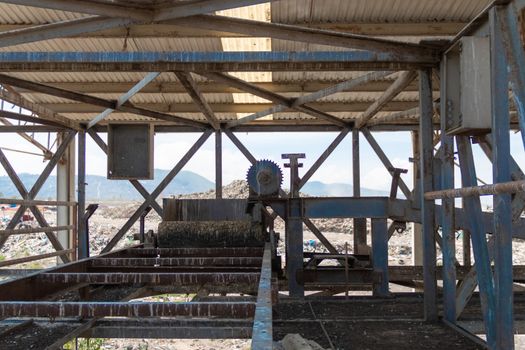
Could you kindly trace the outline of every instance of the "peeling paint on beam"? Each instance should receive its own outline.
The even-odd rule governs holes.
[[[235,319],[252,317],[255,311],[255,304],[247,302],[229,303],[214,302],[202,303],[191,302],[187,303],[109,302],[31,302],[0,302],[0,317],[7,317],[13,316],[20,317],[76,317],[95,318],[106,317],[173,317],[177,316],[198,317],[219,317]]]
[[[79,72],[98,71],[131,71],[162,72],[175,70],[184,71],[300,71],[318,70],[334,71],[379,69],[390,70],[403,70],[424,67],[433,67],[438,63],[434,60],[421,60],[416,57],[399,58],[397,54],[387,53],[376,53],[368,51],[346,51],[336,52],[332,51],[304,52],[269,52],[260,52],[4,52],[0,53],[0,71],[20,72],[27,71],[75,71]]]

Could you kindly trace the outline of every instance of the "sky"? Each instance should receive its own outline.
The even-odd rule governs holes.
[[[271,159],[282,167],[285,178],[284,187],[288,187],[289,182],[288,171],[283,165],[285,161],[281,159],[281,153],[305,153],[304,167],[300,170],[300,174],[304,174],[327,147],[336,137],[337,133],[237,133],[235,134],[257,159]],[[170,170],[199,137],[198,133],[185,133],[183,134],[159,134],[155,135],[154,158],[155,168]],[[341,143],[311,179],[328,183],[352,183],[351,133]],[[409,173],[401,176],[405,182],[412,188],[412,165],[408,159],[412,156],[410,132],[377,132],[374,136],[395,167],[409,169]],[[365,139],[361,135],[361,187],[389,191],[391,180],[390,176]],[[223,139],[223,181],[225,185],[236,179],[244,179],[250,164],[224,134]],[[214,139],[213,134],[184,169],[192,171],[214,182]],[[17,172],[39,173],[46,166],[41,157],[3,150]],[[106,176],[107,157],[88,136],[87,141],[87,174]],[[492,172],[490,163],[478,146],[474,145],[474,152],[478,177],[488,183],[492,183]],[[0,147],[14,148],[31,152],[40,152],[36,148],[18,135],[0,134]],[[511,152],[518,163],[525,167],[525,154],[520,134],[511,133]],[[38,134],[37,139],[47,146],[47,134]],[[460,174],[456,170],[456,187],[460,186]],[[0,175],[6,175],[5,170],[0,167]],[[106,140],[106,135],[101,133],[102,138]]]

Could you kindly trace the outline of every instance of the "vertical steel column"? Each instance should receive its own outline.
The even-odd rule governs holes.
[[[352,129],[352,140],[353,184],[353,197],[360,197],[360,153],[359,140],[360,134],[358,129]],[[366,218],[354,218],[353,221],[354,249],[354,254],[368,254],[367,243],[367,235]]]
[[[85,225],[85,191],[86,179],[85,181],[86,173],[86,134],[85,130],[78,131],[78,173],[77,196],[78,208],[77,212],[78,218],[77,222],[78,226],[77,233],[78,231],[78,259],[88,258],[89,254],[89,243],[87,235],[87,231]]]
[[[416,130],[411,133],[412,138],[413,158],[413,182],[412,203],[412,207],[420,209],[420,193],[419,185],[420,181],[419,162],[420,157],[419,134]],[[422,228],[420,223],[412,223],[412,264],[415,266],[423,266],[423,249]]]
[[[493,173],[493,184],[511,181],[510,166],[510,145],[509,132],[510,122],[508,96],[508,85],[507,60],[503,53],[505,49],[503,39],[503,35],[500,24],[502,7],[496,6],[489,11],[491,49],[491,79],[492,137],[493,151],[492,155]],[[495,317],[496,331],[496,349],[514,349],[513,315],[512,229],[511,194],[497,194],[493,196],[494,218],[494,234],[495,238],[494,253],[494,277],[496,301]]]
[[[454,199],[442,199],[441,225],[442,231],[443,280],[444,318],[448,321],[454,324],[456,323],[456,282],[455,229],[454,217],[455,205]],[[449,75],[453,73],[447,69],[448,63],[447,57],[442,58],[441,69],[441,122],[441,190],[454,188],[454,139],[446,133],[449,109],[448,95],[449,91],[449,85],[452,84],[452,79]]]
[[[373,285],[373,292],[374,296],[387,296],[389,292],[388,263],[388,230],[387,219],[383,218],[371,218],[372,254],[373,270],[381,273],[381,282]]]
[[[63,157],[62,160],[57,163],[56,175],[56,197],[58,201],[69,201],[73,202],[76,200],[75,191],[75,143],[73,139],[70,144]],[[56,218],[57,226],[68,226],[73,224],[74,220],[73,218],[74,212],[73,208],[68,206],[58,206],[57,209]],[[65,249],[70,249],[74,247],[73,241],[77,238],[71,236],[70,231],[66,230],[57,232],[57,239]],[[60,145],[67,134],[63,133],[57,133],[57,143]],[[60,263],[61,259],[57,258],[58,263]]]
[[[425,319],[428,321],[437,321],[438,318],[437,307],[436,253],[435,230],[434,205],[434,201],[430,200],[425,200],[424,193],[433,190],[433,128],[432,124],[433,110],[432,87],[432,73],[431,69],[427,69],[419,71],[420,113],[419,143],[420,145],[420,196],[422,223],[423,251],[424,293],[424,301]]]
[[[222,189],[223,185],[222,176],[222,134],[221,130],[216,130],[215,133],[215,174],[216,196],[217,199],[221,199],[223,196]]]
[[[290,198],[288,202],[289,203],[286,224],[286,263],[289,293],[290,297],[300,298],[304,297],[304,288],[303,284],[297,281],[297,277],[302,274],[304,257],[303,259],[303,232],[302,209],[302,200],[299,198]]]

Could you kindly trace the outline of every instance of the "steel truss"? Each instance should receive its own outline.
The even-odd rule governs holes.
[[[353,51],[273,52],[0,52],[0,69],[4,72],[74,72],[112,71],[148,73],[138,83],[104,87],[121,96],[115,101],[89,95],[99,88],[69,84],[36,83],[5,74],[0,75],[0,98],[34,112],[31,116],[1,110],[0,132],[62,132],[65,136],[53,154],[48,152],[48,164],[31,189],[26,188],[0,148],[0,162],[21,195],[20,207],[6,229],[0,232],[0,247],[10,235],[44,232],[57,252],[10,261],[14,264],[54,256],[68,264],[0,284],[0,317],[9,317],[7,330],[0,330],[0,339],[46,322],[44,318],[57,318],[69,330],[48,345],[54,348],[77,336],[113,337],[118,336],[162,337],[169,328],[169,337],[252,337],[254,349],[269,349],[273,338],[272,285],[301,300],[306,289],[332,296],[353,286],[372,290],[376,298],[389,296],[389,282],[424,289],[421,317],[435,325],[445,323],[464,336],[461,321],[469,318],[473,301],[481,306],[483,328],[489,349],[512,349],[514,345],[513,283],[525,281],[525,268],[512,264],[512,238],[524,239],[525,175],[510,153],[509,130],[520,130],[525,144],[525,53],[519,31],[525,0],[494,2],[445,46],[426,43],[411,44],[319,29],[230,18],[207,13],[266,1],[207,1],[147,9],[133,9],[102,2],[9,0],[1,2],[78,12],[89,17],[0,33],[0,47],[49,39],[93,35],[114,35],[124,27],[141,28],[175,23],[189,31],[226,32],[233,36],[255,36],[342,47]],[[292,192],[297,193],[351,132],[353,141],[354,198],[288,198],[285,194],[264,204],[273,209],[270,218],[282,217],[287,223],[287,277],[273,284],[271,247],[268,243],[265,248],[181,249],[154,250],[142,247],[113,251],[126,232],[151,209],[164,214],[156,199],[213,133],[215,137],[217,198],[222,198],[222,134],[226,135],[253,165],[257,160],[234,133],[248,131],[317,131],[339,133],[304,176],[297,175]],[[139,181],[129,180],[145,201],[114,236],[99,257],[90,257],[85,194],[86,134],[107,154],[109,149],[98,133],[106,131],[108,115],[116,113],[130,113],[151,118],[157,132],[197,132],[202,135],[150,194]],[[446,134],[447,97],[454,87],[446,56],[464,35],[489,35],[491,42],[491,134],[474,138],[493,165],[493,184],[479,187],[471,137]],[[78,205],[76,225],[50,227],[39,210],[36,196],[78,134],[78,202],[54,201],[50,204],[64,206]],[[309,93],[293,99],[281,94],[298,90],[284,84],[250,83],[235,77],[228,72],[374,70],[360,77],[332,85],[317,82],[301,89]],[[393,178],[391,197],[360,197],[359,138],[362,134]],[[413,131],[416,179],[412,190],[400,176],[402,169],[396,169],[371,131]],[[354,218],[356,259],[371,260],[370,266],[350,273],[342,268],[348,265],[348,256],[341,255],[311,219],[330,217]],[[388,267],[388,242],[395,230],[409,222],[421,224],[423,263],[421,267]],[[216,115],[223,111],[244,112],[208,102],[204,92],[246,92],[270,101],[266,106],[243,106],[251,114],[238,120],[223,122]],[[384,91],[375,101],[363,108],[353,107],[360,117],[352,121],[342,119],[332,114],[352,107],[315,103],[321,99],[342,91]],[[139,92],[165,88],[167,92],[187,92],[194,104],[178,110],[131,104],[130,99]],[[199,293],[201,299],[186,303],[134,303],[126,300],[172,292]],[[326,255],[304,253],[302,245],[303,222],[330,252]],[[455,252],[456,230],[466,231],[465,248],[471,244],[476,264],[470,266],[470,253],[459,266]],[[77,257],[85,260],[70,263],[73,247],[63,247],[54,232],[74,229],[78,240]],[[284,121],[265,122],[261,117],[292,110],[313,117],[301,124]],[[22,96],[27,90],[76,102],[40,106]],[[30,209],[41,227],[28,230],[14,230],[25,210]],[[58,113],[88,113],[103,110],[87,124],[76,122]],[[402,91],[419,91],[419,105],[392,100]],[[162,87],[154,84],[159,75],[175,73],[180,83]],[[479,195],[494,195],[494,213],[482,211]],[[455,149],[458,154],[462,188],[454,189]],[[209,297],[201,294],[235,292],[251,295],[247,298]],[[316,268],[319,261],[334,259],[341,265],[331,269]],[[436,243],[443,249],[443,267],[436,266]],[[214,83],[205,86],[196,82],[191,74],[202,75]],[[366,220],[371,219],[371,247],[366,246]],[[201,113],[200,122],[174,113]],[[63,293],[75,291],[78,300],[66,301]],[[453,197],[463,197],[463,208],[456,208]],[[13,125],[7,119],[32,123],[36,125]],[[439,293],[443,295],[443,313],[439,313]],[[379,111],[394,112],[379,118]],[[432,95],[439,90],[439,103]],[[405,198],[397,198],[398,188]],[[102,295],[112,290],[112,297]],[[509,103],[509,86],[513,97]]]

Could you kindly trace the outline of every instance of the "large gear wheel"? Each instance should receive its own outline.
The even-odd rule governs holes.
[[[260,160],[251,166],[247,174],[247,181],[251,191],[260,196],[269,196],[278,194],[282,184],[283,178],[282,172],[279,166],[271,160]]]

